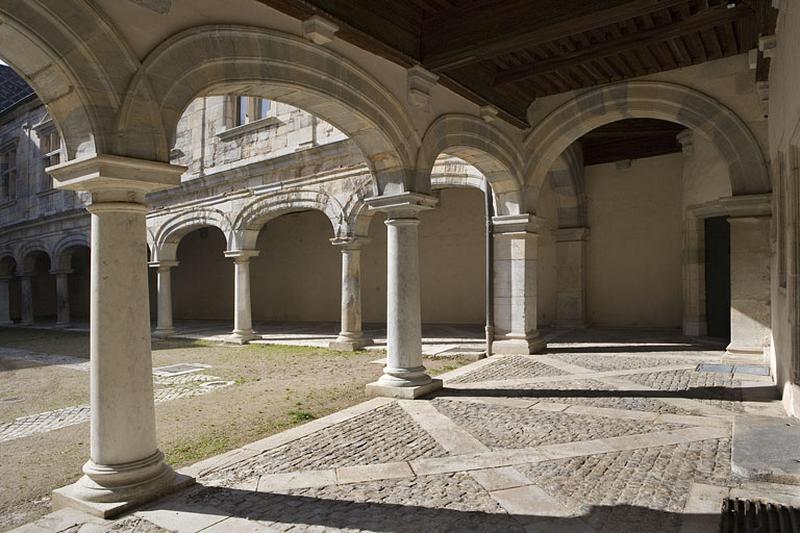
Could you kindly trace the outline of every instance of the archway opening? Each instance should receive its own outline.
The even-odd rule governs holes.
[[[56,282],[55,277],[51,272],[51,258],[45,251],[35,251],[29,253],[25,258],[25,270],[23,275],[30,278],[31,288],[31,298],[32,317],[34,321],[43,321],[47,322],[54,321],[56,316]],[[26,296],[22,294],[23,305],[26,305]]]
[[[67,276],[68,297],[67,302],[71,322],[78,322],[88,324],[90,313],[90,250],[88,246],[76,245],[63,250],[58,260],[59,267]]]
[[[6,289],[8,293],[8,323],[20,321],[21,317],[21,288],[20,279],[18,275],[17,262],[12,256],[5,256],[0,261],[0,275],[7,284]],[[4,303],[0,300],[0,304]]]
[[[190,321],[223,321],[227,324],[231,323],[233,314],[233,269],[231,260],[223,256],[226,249],[226,237],[220,229],[208,226],[192,230],[181,238],[176,251],[177,266],[173,268],[172,278],[173,314],[175,320]]]

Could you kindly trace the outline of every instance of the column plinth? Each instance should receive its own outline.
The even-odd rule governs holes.
[[[177,266],[180,262],[173,260],[150,261],[149,266],[156,269],[157,273],[157,326],[152,335],[160,338],[171,337],[176,333],[173,324],[172,296],[171,287],[171,276],[172,268]]]
[[[231,334],[225,340],[237,344],[245,344],[257,338],[252,326],[251,301],[250,274],[250,258],[259,256],[259,250],[236,250],[234,251],[226,251],[224,255],[234,260],[234,275],[235,279],[234,298],[234,328]]]
[[[70,506],[104,517],[114,516],[132,507],[192,482],[191,478],[177,475],[164,461],[164,456],[157,446],[154,405],[146,256],[145,193],[178,185],[183,168],[161,163],[111,156],[95,156],[76,160],[48,169],[60,188],[92,192],[92,201],[88,209],[91,215],[90,398],[90,458],[83,468],[84,476],[72,485],[53,491],[53,509]]]
[[[436,198],[414,193],[403,193],[395,195],[377,197],[366,200],[371,208],[387,213],[387,339],[387,362],[381,378],[376,382],[367,385],[367,392],[373,395],[407,398],[417,398],[442,387],[442,380],[432,380],[423,364],[421,340],[421,316],[418,229],[420,212],[435,207]]]
[[[539,221],[532,214],[495,216],[493,220],[495,240],[494,265],[494,295],[495,339],[493,343],[493,352],[497,354],[533,354],[543,351],[546,345],[537,328],[537,305],[536,278]]]
[[[341,329],[336,340],[330,342],[329,347],[336,350],[353,351],[362,349],[373,344],[372,339],[366,338],[363,333],[362,318],[360,259],[362,246],[367,243],[368,239],[358,237],[333,238],[330,242],[341,250],[342,264],[341,293]]]

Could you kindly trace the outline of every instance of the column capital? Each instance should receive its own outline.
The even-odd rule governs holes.
[[[155,161],[126,157],[100,154],[76,159],[47,168],[46,171],[54,178],[56,188],[79,191],[86,191],[92,193],[92,203],[144,203],[144,196],[149,193],[178,186],[186,167]]]
[[[345,236],[343,237],[337,237],[329,239],[332,245],[343,250],[358,250],[370,242],[369,238],[361,236]]]
[[[417,218],[420,211],[433,209],[439,201],[436,197],[424,194],[412,192],[404,192],[396,194],[376,196],[364,200],[368,207],[372,210],[386,213],[389,218]]]
[[[543,219],[532,214],[524,213],[523,214],[507,215],[497,215],[492,218],[494,232],[496,236],[502,236],[506,235],[510,236],[522,234],[537,234],[542,227]]]
[[[258,256],[260,252],[257,250],[233,250],[229,251],[224,251],[224,257],[233,259],[236,262],[247,262],[252,258]]]
[[[771,216],[772,212],[771,199],[771,193],[765,193],[763,194],[739,195],[719,199],[722,206],[727,212],[729,217],[734,218]]]
[[[589,232],[589,228],[585,227],[575,227],[573,228],[563,228],[557,229],[554,233],[556,242],[561,242],[584,241],[588,240]]]
[[[50,269],[50,273],[54,275],[66,275],[74,273],[74,269],[52,269],[51,271]]]
[[[175,260],[159,260],[153,261],[148,262],[148,267],[160,270],[168,270],[175,267],[179,265],[179,261]]]

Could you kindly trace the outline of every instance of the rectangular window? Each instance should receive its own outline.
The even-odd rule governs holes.
[[[40,147],[40,151],[42,158],[42,166],[43,170],[40,182],[40,190],[44,191],[52,188],[52,178],[43,169],[59,164],[61,159],[60,144],[60,137],[56,128],[39,131]]]
[[[15,198],[16,194],[16,146],[15,144],[0,150],[0,197],[4,200],[9,200]]]
[[[267,118],[271,105],[270,100],[262,98],[249,96],[239,96],[235,98],[235,103],[234,126],[240,126],[262,119]]]

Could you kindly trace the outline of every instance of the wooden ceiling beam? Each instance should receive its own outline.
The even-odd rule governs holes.
[[[569,35],[573,35],[621,22],[661,9],[684,4],[687,0],[605,0],[601,2],[587,2],[583,0],[566,0],[550,1],[548,6],[535,7],[531,2],[505,0],[499,4],[494,2],[483,2],[470,9],[427,20],[423,34],[423,63],[426,68],[435,71],[442,71],[486,60],[516,50],[540,45]],[[505,31],[495,31],[491,28],[501,29]]]
[[[601,44],[536,63],[500,71],[495,78],[493,86],[516,82],[533,76],[594,60],[605,58],[630,49],[644,47],[660,43],[702,30],[712,28],[717,25],[753,15],[753,10],[745,3],[732,8],[723,6],[702,11],[680,22],[666,26],[656,27]]]

